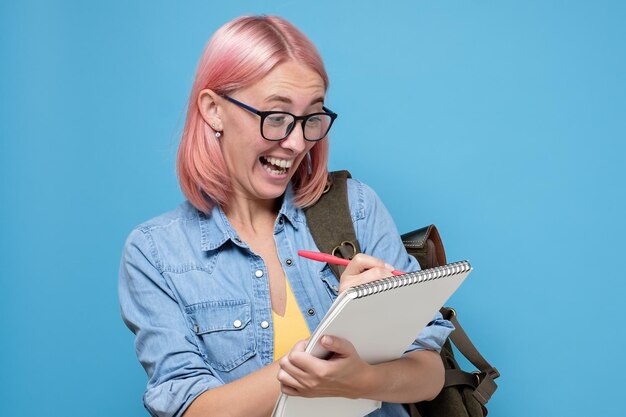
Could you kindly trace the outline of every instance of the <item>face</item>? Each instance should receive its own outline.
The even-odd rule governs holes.
[[[230,175],[234,190],[234,205],[240,198],[262,201],[273,200],[281,196],[303,159],[315,143],[304,140],[301,122],[297,124],[288,137],[280,141],[267,141],[260,134],[260,117],[222,98],[219,98],[219,115],[222,127],[221,148]],[[322,111],[325,94],[324,82],[318,73],[303,65],[293,62],[287,62],[278,66],[266,76],[254,84],[230,94],[233,98],[262,111],[285,111],[298,115],[304,115]]]

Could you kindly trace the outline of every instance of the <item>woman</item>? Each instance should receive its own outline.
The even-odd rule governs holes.
[[[354,285],[384,277],[393,269],[416,270],[419,264],[405,253],[393,221],[373,191],[357,180],[348,182],[350,209],[362,251],[346,268],[339,283],[326,265],[297,258],[297,249],[316,250],[302,208],[314,203],[322,193],[327,177],[328,131],[337,115],[324,106],[328,80],[322,61],[312,43],[293,25],[277,17],[258,16],[238,18],[219,29],[210,40],[201,59],[191,93],[188,114],[178,156],[179,180],[188,201],[172,211],[135,228],[127,241],[120,270],[120,300],[124,321],[136,335],[136,352],[149,377],[143,403],[153,416],[269,416],[280,392],[308,397],[331,396],[384,400],[383,407],[371,415],[407,416],[400,403],[433,398],[443,384],[443,367],[437,352],[450,331],[449,323],[439,318],[423,331],[401,359],[373,366],[363,362],[346,339],[324,337],[325,349],[336,353],[331,360],[316,359],[304,352],[305,341],[340,291]]]

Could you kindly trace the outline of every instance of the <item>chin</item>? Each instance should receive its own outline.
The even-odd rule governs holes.
[[[277,199],[281,198],[284,194],[287,188],[289,182],[287,181],[283,184],[263,184],[255,190],[257,191],[256,195],[260,198],[264,200],[270,200]]]
[[[261,193],[262,194],[261,198],[267,200],[273,200],[281,198],[284,194],[286,190],[286,188],[281,189],[283,190],[271,190],[273,191],[268,190],[267,192]]]

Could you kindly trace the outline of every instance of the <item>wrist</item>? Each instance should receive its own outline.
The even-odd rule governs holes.
[[[380,378],[377,374],[377,370],[376,365],[372,365],[365,363],[363,370],[358,374],[357,383],[355,386],[357,389],[354,398],[358,398],[377,399],[376,393],[379,391]]]

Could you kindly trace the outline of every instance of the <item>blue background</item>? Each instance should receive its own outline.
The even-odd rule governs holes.
[[[379,192],[403,232],[431,222],[440,226],[450,260],[470,259],[476,270],[451,301],[479,348],[501,371],[500,387],[490,404],[491,416],[625,416],[623,393],[625,335],[623,330],[625,213],[626,7],[622,1],[459,1],[317,2],[149,1],[70,2],[58,1],[1,1],[0,6],[0,196],[0,277],[0,416],[146,416],[140,401],[146,378],[134,355],[132,336],[120,319],[116,290],[118,264],[124,240],[134,225],[177,205],[181,199],[175,174],[174,159],[195,67],[207,39],[221,24],[239,15],[254,13],[280,14],[298,25],[319,46],[331,78],[327,105],[341,115],[332,131],[331,169],[347,168]]]

